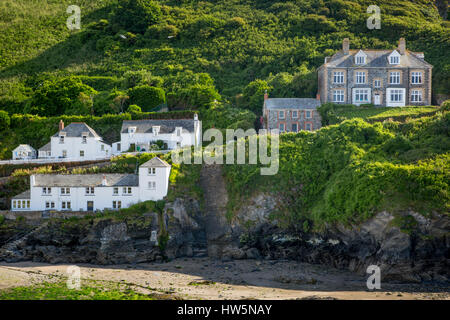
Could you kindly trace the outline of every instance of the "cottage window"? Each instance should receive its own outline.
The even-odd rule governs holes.
[[[400,57],[398,56],[391,56],[390,59],[390,64],[399,64],[400,62]]]
[[[369,102],[369,90],[367,89],[355,89],[355,102],[359,103],[364,102]]]
[[[51,209],[55,208],[55,203],[53,201],[49,202],[51,201],[46,201],[46,209]]]
[[[404,95],[404,91],[400,89],[392,89],[390,92],[390,101],[393,102],[401,102],[404,100],[403,93]]]
[[[356,83],[359,84],[364,84],[366,81],[366,73],[364,72],[356,72]]]
[[[83,135],[82,138],[82,143],[86,144],[87,142],[87,136]]]
[[[292,117],[293,119],[297,119],[298,117],[298,111],[294,110],[293,112],[292,110]]]
[[[279,130],[280,132],[284,132],[285,130],[285,124],[284,123],[280,123],[279,126]]]
[[[414,102],[422,102],[422,91],[420,90],[413,90],[411,96],[411,101]]]
[[[308,109],[305,113],[305,118],[308,119],[312,118],[312,112],[309,110]]]
[[[61,193],[61,195],[69,195],[70,193],[70,188],[64,188],[64,187],[60,189]]]
[[[285,112],[283,111],[279,111],[279,119],[284,119],[285,117]]]
[[[103,143],[101,146],[101,151],[104,151],[105,149]]]
[[[113,209],[120,209],[121,207],[121,201],[113,201]]]
[[[344,83],[344,72],[342,71],[336,71],[338,72],[334,72],[333,82],[336,84],[340,84]]]
[[[156,168],[148,168],[148,175],[155,175],[156,173]]]
[[[119,191],[118,192],[119,188],[118,187],[114,187],[113,189],[113,193],[114,195],[118,195]]]
[[[310,131],[312,131],[312,124],[308,122],[305,124],[305,130]]]
[[[27,200],[27,208],[30,208],[30,200]]]
[[[59,143],[63,144],[64,142],[64,136],[60,136]]]
[[[94,195],[94,187],[86,187],[86,195]]]
[[[13,208],[16,208],[16,204],[17,206],[15,199],[13,202]]]
[[[152,181],[148,182],[148,188],[151,190],[155,190],[156,188],[156,183],[155,181]]]
[[[356,59],[356,64],[362,65],[360,64],[365,64],[365,56],[357,56]]]
[[[130,194],[130,196],[132,192],[132,188],[130,187],[123,187],[123,194]]]
[[[84,150],[80,150],[80,157],[84,157],[85,153]]]
[[[412,72],[411,79],[411,83],[414,84],[422,84],[422,72]]]
[[[335,90],[333,93],[333,102],[344,102],[344,90]]]
[[[391,72],[390,75],[390,84],[400,84],[400,72]]]
[[[376,88],[380,88],[381,86],[381,80],[377,79],[375,80],[374,81],[374,87]]]
[[[298,127],[297,123],[293,123],[295,124],[292,124],[292,132],[298,132]]]
[[[42,190],[42,194],[45,195],[51,195],[51,188],[49,187],[43,187]]]

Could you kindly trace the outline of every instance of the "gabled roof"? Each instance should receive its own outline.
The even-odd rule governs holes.
[[[132,174],[69,174],[65,175],[61,174],[37,174],[35,177],[35,182],[34,186],[43,187],[102,187],[103,176],[105,176],[107,181],[107,186],[139,186],[139,180],[138,175]]]
[[[342,50],[341,50],[334,54],[331,58],[327,59],[325,66],[330,67],[342,68],[355,67],[362,67],[356,64],[354,58],[360,50],[350,50],[348,55],[345,55]],[[393,67],[389,62],[388,57],[392,54],[394,50],[364,50],[364,53],[367,54],[365,67]],[[407,50],[404,55],[401,55],[400,64],[394,66],[400,67],[423,68],[430,68],[433,66],[421,58],[421,53],[412,52]]]
[[[12,199],[30,199],[30,190],[28,190],[26,191],[21,193],[13,197]]]
[[[171,165],[167,163],[167,162],[163,160],[158,157],[155,157],[141,165],[140,167],[146,168],[149,167],[171,167]]]
[[[88,137],[92,137],[99,138],[101,137],[95,132],[95,130],[88,126],[86,123],[82,122],[72,122],[66,127],[62,130],[53,135],[53,137],[58,137],[61,132],[65,132],[66,133],[66,137],[81,137],[83,132],[84,133],[88,133]]]
[[[316,99],[312,98],[270,98],[265,101],[265,105],[268,110],[274,109],[315,109],[321,105],[320,101]]]
[[[37,150],[39,151],[51,151],[51,142],[49,142],[43,146],[42,147]]]
[[[194,132],[194,128],[195,120],[187,119],[162,119],[158,120],[131,120],[123,121],[121,133],[128,133],[128,127],[136,127],[136,133],[152,133],[153,126],[160,127],[159,133],[171,133],[175,132],[176,128],[179,127],[183,128],[182,132],[186,133],[190,133]]]
[[[36,150],[35,149],[29,145],[27,144],[20,144],[20,145],[16,147],[13,151],[18,150],[16,149],[20,149],[32,152]]]

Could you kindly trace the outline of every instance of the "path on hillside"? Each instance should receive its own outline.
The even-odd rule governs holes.
[[[231,238],[231,227],[226,218],[226,207],[228,200],[227,192],[222,170],[222,166],[217,164],[211,165],[204,164],[201,171],[200,184],[204,192],[205,229],[206,233],[208,249],[208,256],[212,258],[217,258],[222,256],[223,249],[230,244]]]

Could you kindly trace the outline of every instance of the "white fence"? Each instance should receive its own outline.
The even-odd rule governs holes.
[[[103,157],[92,159],[86,159],[82,160],[73,158],[58,158],[40,159],[36,159],[16,160],[0,160],[0,165],[7,164],[50,164],[54,163],[75,162],[88,162],[105,160],[109,160],[113,157],[111,156],[107,156],[109,157]]]

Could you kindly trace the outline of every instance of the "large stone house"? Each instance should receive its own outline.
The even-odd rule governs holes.
[[[150,151],[157,141],[161,141],[166,145],[167,149],[171,150],[187,146],[197,146],[202,144],[202,131],[201,122],[198,118],[198,114],[194,114],[194,119],[168,119],[136,120],[123,121],[120,135],[121,140],[112,144],[113,153],[116,154],[123,152],[134,151]]]
[[[264,97],[262,127],[269,130],[277,129],[281,132],[297,132],[301,130],[314,131],[321,128],[321,117],[317,109],[321,104],[318,99],[310,98],[269,98],[267,92]]]
[[[388,106],[395,107],[409,105],[431,105],[432,93],[432,66],[424,60],[424,54],[420,52],[413,52],[406,49],[406,42],[404,38],[399,39],[398,48],[393,50],[382,50],[364,49],[350,50],[350,42],[347,37],[343,42],[343,48],[331,57],[325,57],[325,63],[318,69],[318,82],[320,99],[322,103],[331,102],[341,104],[371,104],[379,106]]]
[[[50,142],[39,149],[39,158],[45,159],[54,158],[67,158],[76,161],[93,160],[106,158],[111,155],[111,147],[108,143],[104,142],[100,136],[90,127],[85,123],[77,122],[73,122],[66,127],[64,127],[64,122],[60,120],[58,132],[52,136]]]
[[[171,168],[169,164],[157,156],[140,166],[138,174],[88,174],[84,175],[76,174],[38,174],[30,176],[30,189],[11,199],[11,211],[88,211],[126,208],[136,203],[149,200],[161,200],[167,195]]]

